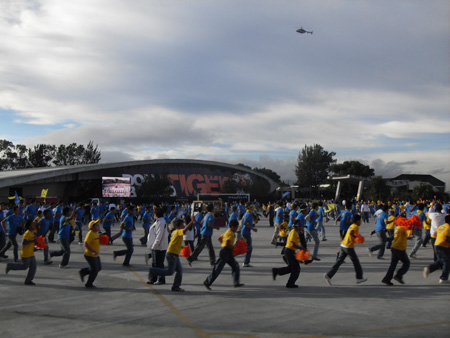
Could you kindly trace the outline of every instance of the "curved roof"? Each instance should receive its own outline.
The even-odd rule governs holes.
[[[267,176],[244,167],[220,162],[200,160],[172,159],[164,159],[160,160],[146,160],[138,161],[118,162],[91,164],[71,166],[34,168],[17,170],[4,171],[0,171],[0,188],[30,183],[40,180],[49,179],[61,176],[113,168],[128,167],[143,165],[158,165],[162,164],[166,165],[175,164],[190,164],[207,165],[233,169],[253,174],[262,178],[269,182],[270,186],[270,191],[274,191],[278,187],[277,183]]]

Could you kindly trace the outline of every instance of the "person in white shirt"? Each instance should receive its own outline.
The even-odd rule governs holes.
[[[442,225],[445,224],[445,213],[442,212],[442,205],[438,203],[436,205],[434,201],[431,203],[431,207],[428,213],[428,218],[430,219],[431,223],[430,234],[431,238],[431,242],[433,249],[434,257],[434,261],[436,261],[436,253],[435,249],[436,233],[437,229]]]
[[[161,208],[155,208],[155,221],[150,228],[147,243],[147,248],[151,250],[152,263],[152,267],[160,268],[164,269],[164,263],[166,252],[168,247],[169,239],[168,225],[164,218],[164,210]],[[161,285],[165,284],[165,276],[160,276],[152,275],[149,270],[149,279],[147,282],[148,284],[157,285]],[[148,261],[148,254],[145,258],[146,264]]]

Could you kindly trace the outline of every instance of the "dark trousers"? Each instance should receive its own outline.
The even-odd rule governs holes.
[[[50,257],[61,256],[63,256],[62,260],[60,264],[62,266],[66,266],[69,262],[71,250],[70,252],[70,244],[69,239],[64,238],[60,238],[60,242],[61,250],[57,251],[54,251],[50,252]]]
[[[59,230],[59,222],[53,222],[52,226],[51,227],[50,232],[48,236],[48,240],[51,242],[54,242],[54,237],[55,233]]]
[[[130,260],[132,255],[134,251],[133,243],[133,239],[132,238],[128,238],[122,237],[122,240],[128,249],[124,250],[114,251],[114,255],[117,256],[121,256],[125,255],[125,258],[123,264],[124,266],[128,266],[130,264]]]
[[[164,263],[166,254],[166,250],[152,250],[152,268],[158,268],[163,269],[165,268]],[[165,276],[163,275],[155,275],[151,274],[151,270],[150,268],[149,275],[149,281],[153,283],[157,281],[161,283],[165,284]]]
[[[442,280],[448,280],[450,268],[450,248],[448,248],[440,246],[435,246],[437,256],[437,260],[433,263],[428,266],[429,270],[430,273],[442,268],[442,272],[440,278]]]
[[[224,267],[226,263],[231,267],[232,271],[233,283],[235,285],[239,284],[240,272],[239,265],[235,259],[230,249],[223,247],[219,254],[219,258],[215,264],[211,273],[205,280],[205,284],[209,286],[213,284],[213,283],[217,278],[220,274]]]
[[[89,287],[90,286],[92,286],[97,276],[99,271],[101,271],[102,267],[101,266],[101,262],[100,257],[93,257],[84,255],[84,256],[90,267],[88,269],[87,267],[80,270],[80,273],[84,276],[89,275],[89,277],[85,285]]]
[[[104,227],[103,230],[104,228],[104,232],[108,237],[111,242],[111,227]]]
[[[431,238],[431,234],[430,229],[426,229],[425,232],[425,237],[422,244],[423,246],[424,248],[430,240]]]
[[[431,237],[431,242],[433,250],[433,257],[434,255],[433,260],[436,261],[437,259],[437,257],[435,244],[436,238]]]
[[[200,242],[195,248],[193,252],[189,258],[188,256],[188,261],[191,262],[197,259],[198,256],[201,252],[205,246],[208,246],[209,251],[210,265],[214,265],[216,260],[215,257],[215,252],[213,247],[212,244],[211,236],[208,236],[202,235],[202,238]]]
[[[195,248],[194,243],[194,241],[190,240],[185,240],[184,243],[186,245],[188,245],[191,251],[192,252],[193,252]]]
[[[247,250],[244,261],[244,264],[249,264],[251,259],[252,251],[253,247],[252,246],[252,238],[250,234],[246,235],[243,235],[244,238],[247,243]]]
[[[76,229],[78,232],[79,230],[78,238],[79,242],[83,242],[82,233],[82,228],[83,224],[82,223],[77,221],[76,223],[75,221]]]
[[[4,256],[7,250],[12,246],[13,246],[13,248],[14,260],[17,261],[18,259],[18,244],[16,238],[17,235],[8,235],[8,242],[3,247],[0,252],[0,256]]]
[[[385,250],[387,239],[385,230],[383,230],[376,232],[377,235],[379,240],[379,244],[374,246],[369,249],[372,253],[373,252],[378,250],[378,254],[377,257],[379,258],[383,257]]]
[[[274,216],[272,215],[273,216],[269,216],[269,225],[270,227],[274,227]]]
[[[395,270],[398,263],[401,260],[402,264],[401,268],[397,270],[396,277],[402,279],[402,277],[409,269],[410,265],[410,261],[407,254],[406,255],[406,251],[399,250],[397,249],[391,248],[391,262],[389,267],[387,273],[383,279],[383,281],[390,282],[394,275]]]
[[[294,285],[298,278],[301,270],[300,265],[295,256],[295,251],[291,249],[287,248],[285,248],[284,253],[284,258],[288,265],[286,267],[278,268],[274,268],[273,271],[276,275],[284,275],[290,273],[290,276],[286,285],[289,286]],[[296,230],[291,230],[294,231]]]
[[[117,234],[112,236],[111,238],[110,236],[110,241],[111,243],[118,238],[121,237],[122,233],[122,229],[120,229],[120,230]]]
[[[30,257],[24,258],[22,258],[22,263],[15,264],[13,263],[7,263],[7,266],[9,270],[24,270],[29,269],[25,281],[25,283],[33,282],[32,281],[34,278],[36,271],[37,264],[34,256]]]
[[[387,242],[386,249],[390,249],[394,238],[394,229],[387,229]]]
[[[143,245],[147,244],[147,240],[149,232],[149,228],[143,228],[144,230],[144,236],[139,239],[142,245]]]
[[[347,248],[341,247],[341,250],[338,255],[337,259],[335,263],[332,267],[327,273],[328,277],[331,279],[335,274],[338,270],[341,265],[344,261],[347,256],[349,256],[353,263],[356,275],[356,279],[362,279],[363,277],[363,272],[358,258],[354,249],[355,248]]]
[[[0,250],[4,248],[6,244],[6,235],[4,231],[1,231],[0,234]],[[1,228],[1,224],[0,226]]]
[[[343,240],[346,234],[347,230],[340,229],[339,231],[341,239],[342,240]]]

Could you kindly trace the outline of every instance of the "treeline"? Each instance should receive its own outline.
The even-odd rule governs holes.
[[[15,145],[11,142],[7,140],[0,140],[0,171],[42,167],[60,166],[64,166],[84,164],[94,164],[99,162],[101,158],[101,153],[96,144],[95,147],[92,140],[86,146],[75,143],[67,145],[60,144],[59,146],[47,144],[39,144],[29,148],[24,145],[20,144]]]

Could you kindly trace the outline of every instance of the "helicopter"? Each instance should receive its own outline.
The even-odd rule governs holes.
[[[303,27],[301,27],[301,28],[296,30],[296,32],[303,34],[305,33],[312,34],[313,34],[313,31],[307,31],[303,29]]]

